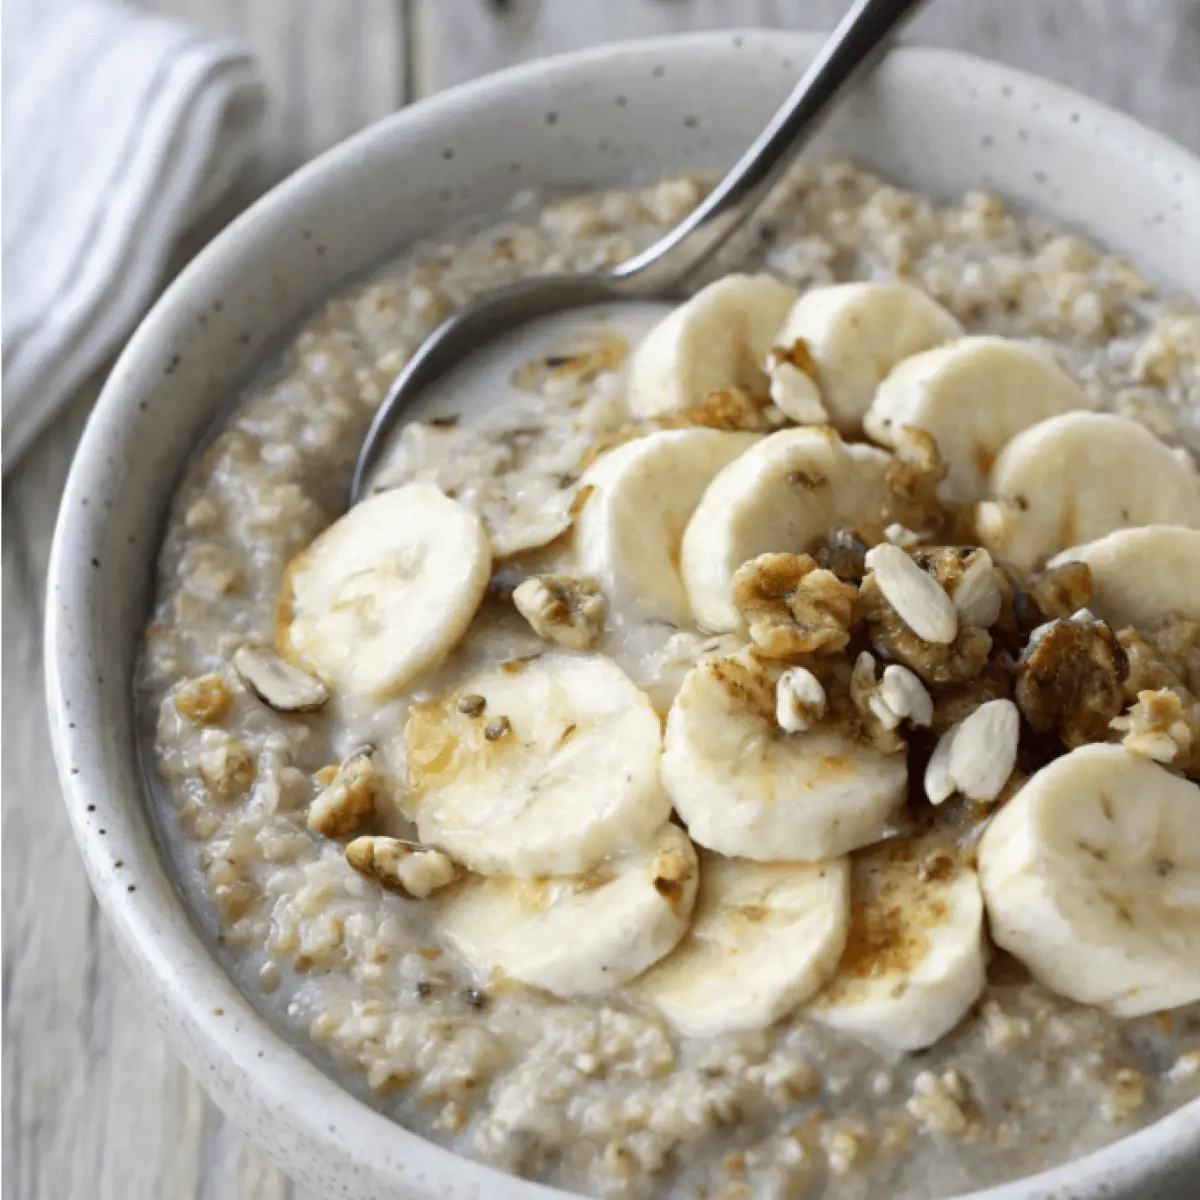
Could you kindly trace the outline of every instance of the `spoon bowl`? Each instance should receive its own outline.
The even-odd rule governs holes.
[[[680,224],[633,259],[606,273],[534,276],[488,293],[446,320],[430,335],[394,381],[372,421],[357,460],[349,494],[350,507],[365,497],[370,476],[399,416],[410,407],[418,394],[451,366],[495,336],[536,317],[609,300],[664,298],[677,296],[687,282],[748,219],[815,132],[822,118],[855,78],[883,52],[891,38],[922,7],[926,0],[856,0],[782,106],[721,182]]]

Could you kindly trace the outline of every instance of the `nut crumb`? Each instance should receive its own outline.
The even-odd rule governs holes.
[[[388,890],[410,898],[425,898],[434,891],[451,883],[457,878],[457,868],[451,859],[440,850],[386,836],[365,836],[354,839],[346,848],[346,861],[359,873],[378,882]]]
[[[1189,710],[1175,691],[1164,689],[1139,691],[1137,702],[1122,716],[1113,718],[1109,723],[1110,730],[1122,734],[1122,745],[1132,753],[1162,763],[1177,763],[1186,769],[1196,769],[1198,745],[1196,713]]]
[[[232,694],[218,673],[192,679],[184,683],[175,694],[174,707],[180,715],[198,724],[210,725],[218,722],[224,717],[231,703]]]
[[[376,795],[381,779],[369,749],[351,755],[336,771],[332,779],[310,806],[307,819],[308,829],[329,838],[343,837],[355,832],[373,815]]]

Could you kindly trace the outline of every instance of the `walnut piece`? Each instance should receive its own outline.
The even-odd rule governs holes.
[[[975,709],[992,700],[1012,698],[1014,682],[1014,664],[1006,653],[1002,652],[997,657],[989,658],[982,666],[977,676],[973,679],[939,689],[935,697],[931,728],[934,733],[941,734],[970,715]]]
[[[514,590],[512,596],[514,605],[539,635],[575,651],[589,648],[603,630],[606,604],[598,584],[590,578],[577,578],[555,574],[530,576]]]
[[[1124,703],[1123,682],[1129,670],[1126,655],[1110,627],[1083,614],[1068,620],[1055,620],[1035,629],[1016,666],[1015,701],[1035,733],[1056,734],[1069,749],[1108,739],[1110,721],[1121,713]]]
[[[1035,577],[1030,588],[1030,595],[1038,610],[1047,619],[1066,619],[1090,604],[1093,597],[1093,587],[1090,567],[1084,562],[1071,562],[1046,570]]]
[[[189,680],[180,686],[174,697],[174,707],[180,715],[198,724],[215,724],[223,718],[232,700],[232,694],[219,674],[211,674]]]
[[[924,641],[901,617],[884,596],[874,575],[869,574],[859,590],[860,611],[869,623],[873,647],[880,657],[900,663],[915,672],[926,684],[941,685],[965,683],[975,679],[985,667],[992,648],[992,638],[987,630],[971,626],[958,629],[957,636],[948,645]]]
[[[370,749],[366,748],[354,753],[341,764],[323,790],[313,801],[308,812],[307,823],[309,830],[330,838],[343,837],[355,832],[373,815],[376,796],[381,780]]]
[[[682,416],[686,424],[728,431],[761,432],[771,427],[766,415],[767,399],[754,396],[741,388],[725,387],[711,390],[704,400],[684,410]]]
[[[808,554],[764,554],[742,565],[732,578],[732,600],[746,624],[749,637],[759,652],[774,659],[806,654],[826,654],[840,651],[849,643],[856,589],[822,567]]]
[[[1122,745],[1132,753],[1163,763],[1172,763],[1180,767],[1188,774],[1200,774],[1200,704],[1185,699],[1176,692],[1165,688],[1158,690],[1143,690],[1138,695],[1137,701],[1125,714],[1110,721],[1110,729],[1122,734]]]
[[[843,582],[859,585],[866,571],[865,558],[867,547],[865,543],[853,529],[839,528],[827,535],[826,544],[817,551],[816,557],[819,567],[829,570]]]
[[[453,861],[441,850],[387,836],[363,836],[355,839],[346,846],[346,861],[359,873],[380,883],[384,888],[409,898],[423,899],[434,891],[451,883],[457,878],[458,870]]]

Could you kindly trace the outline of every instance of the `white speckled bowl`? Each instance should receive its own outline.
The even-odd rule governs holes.
[[[91,418],[68,481],[53,551],[47,606],[47,675],[51,721],[60,778],[91,882],[147,999],[184,1061],[229,1116],[252,1133],[290,1174],[322,1195],[368,1200],[521,1200],[564,1195],[500,1174],[435,1147],[372,1111],[328,1079],[257,1014],[207,952],[163,864],[144,794],[132,719],[132,668],[169,497],[198,438],[266,342],[311,308],[327,291],[410,238],[469,212],[488,211],[528,183],[588,187],[689,167],[719,167],[729,163],[788,90],[820,40],[814,35],[746,32],[629,43],[523,66],[428,99],[372,127],[301,170],[232,225],[170,287],[123,353]],[[1089,233],[1163,279],[1200,295],[1200,162],[1177,146],[1113,111],[1023,74],[952,53],[906,48],[896,53],[826,129],[819,149],[844,151],[908,185],[943,195],[986,186]],[[993,1200],[1192,1197],[1200,1171],[1199,1101],[1094,1156],[1047,1174],[975,1195]]]

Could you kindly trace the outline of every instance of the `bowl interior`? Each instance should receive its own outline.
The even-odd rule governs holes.
[[[148,605],[155,555],[170,497],[192,448],[263,349],[336,285],[408,241],[469,213],[493,211],[522,187],[591,188],[683,169],[726,167],[785,95],[820,42],[816,35],[745,32],[630,43],[521,67],[436,97],[379,124],[308,165],[235,222],[172,285],[122,354],[89,424],[66,489],[52,561],[48,603],[47,677],[56,756],[73,823],[94,886],[157,1016],[168,1027],[183,1058],[218,1101],[302,1182],[352,1197],[525,1198],[555,1193],[453,1157],[375,1114],[333,1084],[269,1028],[207,954],[161,862],[143,797],[132,714],[132,665]],[[1166,283],[1200,294],[1200,164],[1181,149],[1119,115],[1031,77],[947,52],[907,49],[894,53],[823,129],[811,153],[848,153],[902,183],[939,196],[988,187],[1095,237]],[[1200,1107],[1193,1105],[1133,1139],[1063,1172],[987,1194],[998,1198],[1048,1196],[1069,1178],[1075,1195],[1096,1195],[1095,1182],[1137,1187],[1182,1164],[1181,1145],[1200,1171]]]

